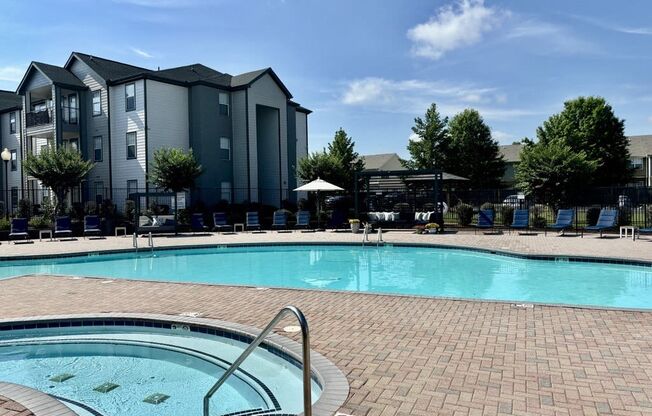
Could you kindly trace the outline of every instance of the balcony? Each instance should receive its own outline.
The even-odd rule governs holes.
[[[26,117],[25,120],[27,128],[39,126],[47,125],[52,123],[52,109],[47,109],[45,110],[30,112],[26,113]]]

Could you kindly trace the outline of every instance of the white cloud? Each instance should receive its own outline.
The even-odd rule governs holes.
[[[647,121],[650,123],[652,123],[652,116],[651,116],[647,118]]]
[[[196,0],[112,0],[116,3],[128,4],[137,6],[155,8],[181,8],[196,5],[202,2]]]
[[[513,139],[514,135],[505,132],[496,130],[492,130],[492,138],[502,144],[508,144],[514,141]]]
[[[415,55],[432,59],[439,59],[447,52],[479,42],[484,34],[496,28],[508,13],[484,5],[484,0],[460,0],[454,5],[448,5],[440,8],[435,16],[431,17],[428,22],[419,24],[409,30],[407,34],[408,38],[414,42],[413,51]]]
[[[571,30],[563,26],[537,20],[525,20],[511,27],[505,36],[506,40],[515,40],[526,43],[531,52],[543,54],[557,53],[564,54],[595,53],[599,50],[596,45],[579,37]]]
[[[643,35],[652,35],[652,28],[643,27],[635,28],[618,27],[614,30],[624,33],[628,34]]]
[[[410,134],[408,138],[408,141],[415,142],[421,141],[421,137],[416,134],[414,132]]]
[[[26,68],[14,65],[10,65],[8,66],[0,67],[0,81],[19,82],[22,78],[25,72]]]
[[[153,55],[141,49],[133,47],[130,47],[131,51],[136,54],[147,59],[150,59],[154,57]]]

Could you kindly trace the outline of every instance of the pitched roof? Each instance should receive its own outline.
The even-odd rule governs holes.
[[[148,69],[123,63],[79,52],[73,52],[65,66],[66,68],[70,63],[72,58],[75,57],[79,59],[86,64],[101,77],[106,81],[110,81],[122,78],[136,75],[152,71]]]
[[[652,155],[652,135],[638,135],[636,136],[629,136],[629,151],[631,156],[640,157]]]
[[[520,153],[523,146],[522,144],[512,144],[510,145],[503,145],[499,146],[499,149],[504,158],[505,162],[520,162]]]
[[[0,113],[15,110],[22,108],[22,97],[14,92],[10,91],[0,90]]]
[[[51,82],[55,84],[86,89],[86,85],[67,69],[60,67],[40,62],[32,62],[32,65],[42,72]]]
[[[280,79],[272,69],[271,67],[266,68],[241,74],[232,77],[231,82],[231,88],[238,88],[247,87],[260,78],[265,74],[269,74],[278,85],[283,91],[289,99],[292,98],[292,94],[290,92]]]
[[[365,168],[364,169],[365,171],[369,171],[376,170],[374,171],[387,170],[406,170],[400,162],[399,156],[395,153],[389,153],[385,154],[381,154],[365,155],[360,156],[364,163]]]
[[[151,74],[156,78],[168,79],[175,82],[192,84],[200,82],[205,83],[219,87],[230,87],[232,76],[228,74],[222,73],[206,66],[201,64],[194,64],[179,67],[156,71],[152,71]]]

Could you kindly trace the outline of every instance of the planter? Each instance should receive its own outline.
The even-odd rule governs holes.
[[[360,228],[360,223],[351,223],[350,225],[352,233],[356,234],[357,233],[359,232]]]

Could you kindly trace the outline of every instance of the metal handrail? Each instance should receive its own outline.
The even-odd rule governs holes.
[[[233,363],[222,376],[205,395],[203,402],[204,416],[209,416],[209,405],[210,399],[214,394],[239,367],[246,358],[259,346],[280,320],[288,314],[292,314],[298,319],[302,334],[303,383],[303,388],[304,416],[312,416],[311,383],[310,350],[309,328],[307,320],[301,310],[293,306],[284,306],[262,331]]]

